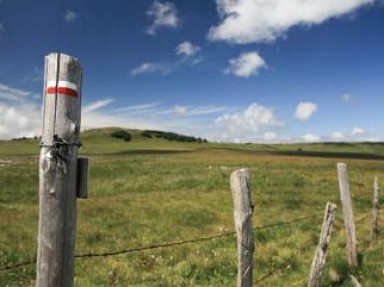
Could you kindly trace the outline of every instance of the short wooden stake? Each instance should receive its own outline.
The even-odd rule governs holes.
[[[351,284],[352,282],[353,287],[362,287],[358,280],[357,279],[354,275],[349,275],[349,276],[351,280]]]
[[[308,281],[308,287],[318,287],[320,286],[323,269],[325,265],[330,238],[332,232],[336,206],[335,204],[328,202],[325,209],[324,218],[323,222],[322,229],[319,241],[311,267],[310,273]]]
[[[343,215],[347,239],[347,260],[349,267],[354,268],[358,266],[357,253],[355,232],[355,228],[351,196],[350,192],[348,175],[347,170],[347,165],[344,163],[338,163],[337,165],[339,180],[340,192]]]
[[[36,287],[72,287],[74,283],[74,261],[75,239],[76,211],[77,169],[77,151],[80,144],[81,95],[82,79],[82,68],[77,59],[64,54],[52,53],[45,57],[44,102],[43,128],[40,157],[39,175],[40,179],[39,198],[39,220],[38,243],[37,275],[36,282]]]
[[[380,191],[378,177],[374,177],[373,194],[373,199],[372,218],[371,238],[371,246],[373,245],[375,241],[377,241],[379,234],[379,226],[378,222],[379,214],[379,189]]]
[[[252,215],[253,209],[249,184],[249,169],[240,169],[235,171],[231,174],[230,181],[232,195],[234,206],[234,217],[237,240],[237,254],[238,264],[237,287],[249,287],[253,286],[253,261],[254,245],[252,221]]]

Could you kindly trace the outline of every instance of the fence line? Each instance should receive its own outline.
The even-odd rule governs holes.
[[[110,252],[98,253],[94,253],[94,252],[75,255],[75,258],[80,258],[103,257],[114,256],[122,254],[142,251],[149,250],[165,248],[182,245],[201,242],[232,236],[236,234],[235,230],[230,232],[228,232],[206,237],[204,237],[188,240],[175,242],[165,243],[151,245],[126,249]],[[310,216],[308,217],[303,217],[294,219],[290,221],[282,221],[255,227],[253,229],[254,231],[266,229],[271,228],[278,226],[292,225],[292,224],[303,221],[313,219],[322,219],[318,216]],[[9,266],[1,267],[0,272],[4,272],[8,271],[36,263],[37,258],[35,256],[34,259],[17,263]]]
[[[275,275],[280,271],[287,268],[292,257],[291,257],[285,261],[282,265],[272,270],[259,279],[255,282],[257,284],[262,282]],[[309,251],[309,247],[316,246],[316,243],[312,242],[307,242],[309,243],[300,248],[295,252],[295,257],[298,257],[298,255],[303,255],[305,251]],[[371,214],[368,214],[364,216],[355,221],[355,224],[363,222],[365,219],[370,218]],[[335,228],[334,233],[342,231],[344,226],[340,225],[339,227]],[[360,253],[362,253],[366,251],[367,247],[363,249],[362,249]]]

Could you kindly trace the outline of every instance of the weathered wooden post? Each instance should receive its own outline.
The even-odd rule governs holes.
[[[337,165],[339,180],[340,192],[343,215],[347,239],[347,259],[349,267],[353,268],[358,266],[356,243],[355,230],[354,218],[353,213],[351,196],[350,192],[348,175],[347,170],[347,165],[344,163],[338,163]]]
[[[316,250],[315,256],[311,265],[311,268],[307,287],[319,287],[321,282],[322,272],[325,265],[330,237],[332,232],[336,206],[335,204],[328,202],[326,206],[322,228],[321,234],[320,236],[319,243]]]
[[[39,224],[37,271],[36,287],[72,287],[74,283],[74,260],[76,213],[76,200],[77,194],[84,194],[84,191],[78,191],[79,183],[85,181],[78,178],[78,161],[77,156],[80,143],[81,97],[82,83],[82,68],[77,59],[64,54],[52,53],[45,57],[44,104],[43,127],[39,168],[40,183],[39,188]]]
[[[373,199],[372,218],[371,238],[371,247],[378,238],[379,234],[379,227],[378,223],[379,213],[379,189],[380,191],[378,178],[377,175],[374,179],[373,192]]]
[[[252,215],[253,209],[249,184],[249,173],[248,169],[240,169],[235,171],[231,174],[230,181],[232,195],[234,206],[234,214],[235,226],[237,237],[237,256],[238,264],[237,287],[249,287],[253,286],[253,259],[254,245],[252,221]]]

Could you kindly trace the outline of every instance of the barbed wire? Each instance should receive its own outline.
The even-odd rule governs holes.
[[[82,258],[103,257],[114,256],[128,253],[137,252],[156,249],[166,248],[188,244],[195,243],[217,239],[232,236],[236,234],[235,230],[234,231],[227,232],[215,235],[193,239],[181,241],[165,243],[156,244],[145,246],[126,249],[119,250],[110,252],[96,253],[93,252],[75,255],[75,258]],[[317,216],[311,216],[309,217],[303,217],[294,219],[290,221],[282,221],[255,227],[254,226],[253,231],[261,230],[271,228],[278,226],[291,225],[298,222],[307,220],[312,219],[321,219]],[[36,263],[37,258],[36,255],[33,259],[26,261],[21,262],[11,265],[0,268],[0,272],[3,272],[19,268],[24,266],[31,265]]]

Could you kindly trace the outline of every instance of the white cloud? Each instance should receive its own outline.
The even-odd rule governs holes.
[[[219,126],[223,126],[229,133],[233,135],[248,136],[247,133],[256,133],[264,129],[274,127],[280,127],[284,124],[279,121],[275,114],[273,109],[261,105],[257,103],[253,103],[244,110],[239,112],[225,114],[217,118],[215,121]]]
[[[276,139],[277,138],[277,134],[274,132],[265,132],[263,135],[264,140],[268,141],[272,141]]]
[[[154,73],[159,73],[162,75],[166,75],[172,72],[172,67],[169,65],[161,63],[152,63],[146,62],[148,63],[143,63],[138,66],[131,71],[131,75],[134,76],[145,74]]]
[[[99,100],[91,103],[84,107],[82,110],[83,113],[89,113],[99,109],[108,105],[115,100],[111,99],[105,99],[103,100]]]
[[[220,24],[210,28],[208,38],[212,40],[223,40],[233,43],[244,44],[249,43],[272,42],[277,38],[284,35],[289,29],[295,26],[302,25],[309,26],[322,23],[327,20],[332,18],[336,18],[354,11],[360,7],[367,4],[374,3],[376,0],[341,0],[337,1],[325,0],[216,0],[218,10],[222,19]]]
[[[22,137],[31,137],[37,135],[40,129],[41,117],[40,109],[35,100],[37,95],[31,92],[15,88],[0,83],[0,139],[6,139]]]
[[[187,57],[191,57],[196,55],[197,54],[201,51],[201,47],[194,45],[190,42],[188,41],[184,41],[177,46],[176,50],[176,54],[179,55],[183,55]]]
[[[147,12],[147,15],[153,19],[153,24],[147,29],[147,33],[151,35],[156,35],[156,30],[160,27],[168,27],[175,28],[180,25],[180,20],[177,15],[177,11],[176,7],[174,3],[168,2],[162,3],[158,1],[155,1]]]
[[[72,23],[76,21],[78,19],[79,15],[73,11],[71,10],[67,10],[66,15],[65,13],[64,20],[68,23]]]
[[[350,94],[343,94],[341,98],[343,102],[348,103],[351,101],[352,97]]]
[[[321,141],[321,137],[313,134],[307,134],[303,136],[302,135],[302,140],[304,140],[306,142],[311,143],[315,142],[319,142]]]
[[[354,136],[362,136],[366,134],[366,131],[362,128],[358,127],[354,127],[351,132],[351,135]]]
[[[296,108],[295,114],[295,118],[301,121],[305,121],[312,117],[312,116],[317,110],[317,104],[309,102],[300,102]]]
[[[225,71],[225,73],[229,74],[233,74],[237,76],[247,78],[253,75],[257,75],[260,69],[268,67],[267,66],[265,62],[260,56],[257,52],[247,52],[249,53],[244,53],[239,56],[238,58],[232,59],[229,62],[229,66]]]
[[[27,105],[23,104],[19,105],[15,105],[0,103],[0,139],[7,139],[23,137],[32,137],[37,135],[40,131],[41,118],[41,113],[37,106],[33,105]]]
[[[345,137],[343,133],[339,132],[333,132],[331,135],[331,139],[335,141],[340,141],[345,139]]]

